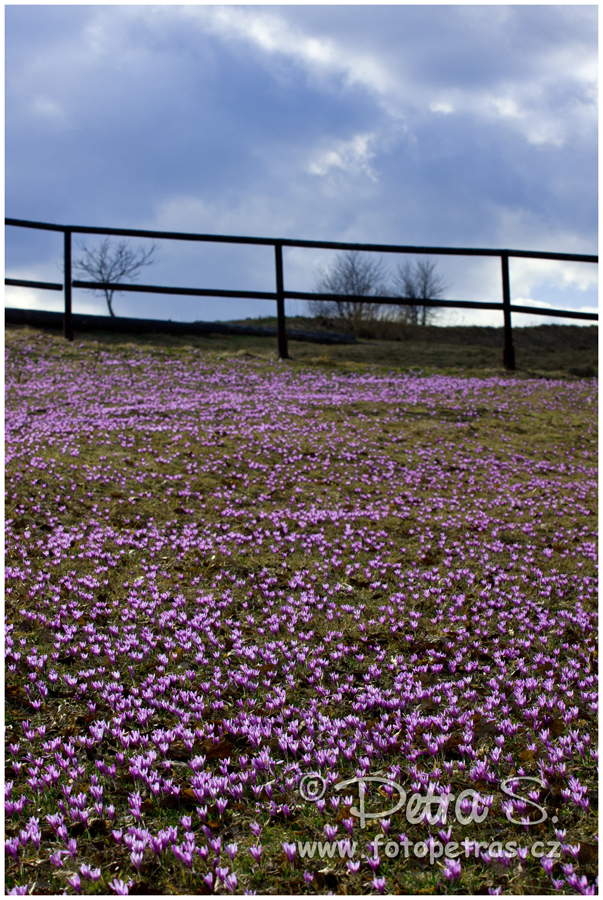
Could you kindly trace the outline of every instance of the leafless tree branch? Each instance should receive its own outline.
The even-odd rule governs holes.
[[[376,317],[379,308],[377,304],[364,303],[358,298],[372,296],[387,296],[386,280],[387,272],[382,260],[377,260],[357,251],[349,251],[338,255],[333,265],[319,273],[315,287],[316,293],[335,294],[356,299],[341,299],[333,300],[319,299],[309,301],[310,310],[316,315],[325,317],[342,319],[355,328],[364,320]]]
[[[91,249],[83,245],[79,245],[83,255],[73,262],[73,271],[82,275],[89,276],[90,280],[107,284],[118,284],[124,281],[135,281],[143,267],[153,264],[156,260],[152,258],[158,248],[157,244],[153,243],[150,248],[134,250],[124,238],[114,245],[107,237],[96,247]],[[110,316],[115,316],[112,306],[115,289],[107,288],[94,289],[90,288],[91,293],[100,293],[104,295],[107,302]]]
[[[441,298],[448,287],[443,278],[435,273],[436,263],[428,258],[422,258],[412,263],[407,259],[403,266],[398,266],[397,272],[394,278],[393,294],[406,299],[419,301],[412,305],[400,305],[399,310],[399,318],[412,324],[426,325],[434,319],[438,312],[437,308],[430,307],[427,301]]]

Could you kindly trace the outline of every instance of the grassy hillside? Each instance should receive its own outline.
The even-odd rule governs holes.
[[[232,343],[79,339],[70,345],[57,336],[10,328],[6,338],[6,885],[12,892],[42,894],[173,894],[574,893],[595,891],[597,856],[597,388],[594,380],[409,374],[360,362],[311,365],[256,358]],[[366,823],[360,820],[359,778],[367,780]]]
[[[289,352],[293,363],[318,364],[355,367],[369,365],[400,370],[419,369],[427,373],[478,375],[503,373],[502,357],[503,329],[475,327],[453,327],[449,328],[389,325],[385,323],[376,323],[372,326],[363,326],[355,345],[321,345],[294,341],[289,341]],[[540,327],[515,329],[513,333],[516,352],[517,373],[519,377],[592,377],[598,374],[598,328],[594,326],[545,325]],[[204,337],[147,336],[120,335],[84,332],[75,336],[79,341],[98,341],[104,346],[134,345],[139,346],[188,347],[224,355],[248,352],[268,360],[276,357],[276,338],[216,335]],[[286,320],[289,330],[341,331],[346,327],[341,323],[298,317]],[[238,320],[237,324],[258,324],[276,327],[276,318]],[[22,326],[8,326],[8,330],[27,334],[28,330]]]
[[[328,347],[327,356],[334,360],[373,362],[378,365],[445,370],[477,371],[502,369],[503,329],[498,328],[471,326],[442,327],[430,326],[425,327],[381,322],[363,324],[357,331],[357,346]],[[539,327],[515,328],[513,334],[518,372],[531,375],[548,374],[593,377],[598,373],[598,326],[544,325]],[[347,331],[345,323],[300,317],[287,319],[289,329],[336,331]],[[303,347],[292,341],[291,353],[294,358],[308,360],[316,353],[311,346]],[[262,324],[276,327],[276,318],[265,317],[261,320]],[[251,324],[252,320],[237,320],[239,324]]]

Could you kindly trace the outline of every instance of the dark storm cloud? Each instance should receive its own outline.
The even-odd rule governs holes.
[[[239,234],[467,246],[502,246],[582,252],[596,252],[596,6],[293,6],[289,7],[127,6],[9,6],[6,10],[6,214],[48,221]],[[273,271],[269,252],[195,249],[165,243],[151,277],[155,282],[222,287],[273,288]],[[594,273],[569,267],[562,271],[524,265],[516,270],[517,299],[590,307],[596,303]],[[56,280],[60,250],[56,237],[8,230],[7,274]],[[485,264],[444,260],[456,296],[497,295],[500,276]],[[171,317],[222,317],[271,311],[270,304],[234,304],[217,312],[212,301],[170,303]],[[291,288],[310,288],[323,253],[288,254],[286,275]],[[8,301],[47,306],[48,296],[10,292]],[[165,315],[165,299],[145,297],[145,314]],[[119,299],[121,312],[141,310],[141,299],[126,295]],[[79,293],[75,302],[90,306],[90,297]]]

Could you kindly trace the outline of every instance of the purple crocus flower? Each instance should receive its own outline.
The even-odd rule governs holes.
[[[262,845],[261,844],[254,846],[250,846],[249,851],[253,858],[255,862],[259,865],[261,853],[262,853]]]
[[[218,855],[219,855],[221,848],[221,839],[218,835],[218,837],[214,839],[210,839],[208,843],[211,849]]]
[[[79,874],[77,873],[67,878],[68,883],[73,887],[76,892],[80,892],[81,883]]]
[[[288,859],[291,864],[296,854],[296,847],[295,843],[291,843],[283,842],[281,845],[284,852]]]
[[[82,864],[80,867],[80,873],[83,878],[87,880],[98,881],[101,876],[101,868],[92,869],[88,864]]]
[[[215,870],[216,877],[223,882],[224,882],[227,875],[229,871],[229,867],[223,867],[217,866]]]
[[[224,881],[224,884],[227,890],[234,892],[237,886],[237,878],[236,873],[232,873],[227,875]]]
[[[444,868],[443,873],[445,878],[452,882],[459,880],[461,873],[461,864],[459,860],[447,859]]]
[[[116,878],[111,882],[109,883],[109,887],[118,895],[129,895],[129,890],[133,883],[131,880],[126,883],[122,880]]]
[[[171,848],[174,856],[186,865],[190,869],[192,869],[193,861],[193,851],[189,850],[187,846],[185,845],[180,846],[173,844]]]
[[[15,861],[18,862],[18,853],[20,845],[19,837],[16,837],[12,839],[7,839],[5,842],[5,851],[14,857]]]

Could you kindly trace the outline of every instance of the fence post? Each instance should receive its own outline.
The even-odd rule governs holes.
[[[513,343],[511,319],[511,305],[510,290],[509,267],[509,258],[507,254],[501,254],[502,274],[503,303],[504,323],[504,342],[503,361],[505,368],[515,371],[515,355]]]
[[[276,279],[277,309],[277,330],[278,350],[279,358],[284,359],[289,359],[288,352],[285,318],[284,295],[283,267],[282,254],[282,244],[276,241],[275,245]]]
[[[65,304],[64,315],[64,338],[73,342],[72,309],[72,282],[71,251],[71,231],[65,228],[64,235],[64,300]]]

